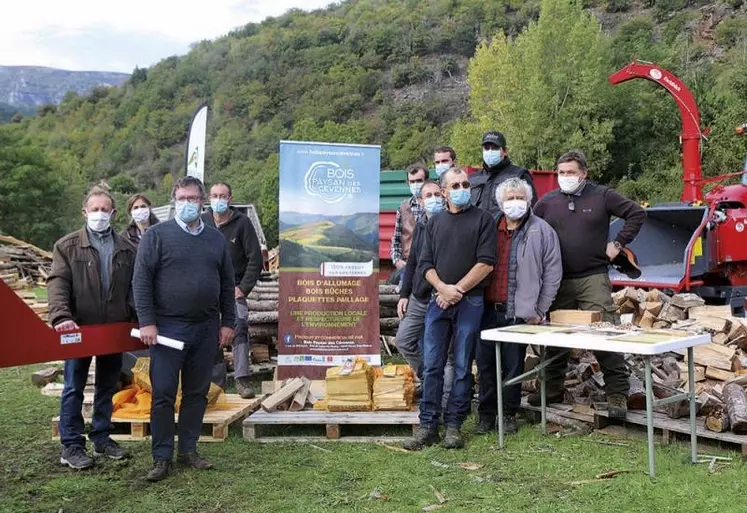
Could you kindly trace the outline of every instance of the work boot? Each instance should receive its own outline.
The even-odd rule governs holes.
[[[162,460],[160,461],[154,461],[154,467],[150,470],[146,476],[146,480],[150,482],[156,482],[160,481],[164,479],[169,475],[170,469],[170,462]]]
[[[235,380],[237,393],[244,399],[249,399],[254,398],[256,394],[248,377],[242,377]]]
[[[558,403],[562,403],[564,400],[564,391],[562,388],[560,391],[549,393],[547,393],[546,400],[546,404]],[[541,406],[541,395],[539,391],[531,393],[527,396],[527,400],[530,405],[537,407]]]
[[[627,414],[627,397],[623,394],[610,394],[607,398],[608,410],[608,414],[610,418],[625,419]]]
[[[195,469],[202,470],[206,470],[214,468],[214,465],[208,461],[200,457],[195,451],[191,453],[178,454],[177,458],[177,462],[183,465],[188,466]]]
[[[464,448],[465,442],[462,434],[460,428],[454,427],[447,427],[445,432],[444,439],[442,446],[447,449],[459,449]]]
[[[440,439],[438,429],[434,427],[430,428],[428,427],[420,426],[414,436],[406,439],[402,444],[402,448],[413,451],[420,450],[425,447],[431,446],[438,443]]]
[[[504,415],[503,422],[504,434],[516,434],[518,431],[518,425],[515,413],[507,413]]]
[[[93,453],[94,457],[99,457],[104,456],[111,459],[116,460],[121,460],[125,458],[129,455],[128,451],[121,447],[115,441],[110,439],[105,445],[98,447],[94,445],[94,451]]]
[[[474,431],[475,434],[480,435],[488,433],[496,428],[496,417],[492,415],[484,416],[486,415],[481,415],[477,424]]]
[[[90,468],[94,466],[95,462],[91,457],[87,455],[85,448],[79,445],[73,445],[62,449],[60,460],[60,464],[69,466],[71,469],[81,470]]]

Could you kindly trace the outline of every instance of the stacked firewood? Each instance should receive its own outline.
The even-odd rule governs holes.
[[[23,241],[10,236],[0,235],[0,277],[11,289],[18,290],[44,285],[51,269],[52,254]]]

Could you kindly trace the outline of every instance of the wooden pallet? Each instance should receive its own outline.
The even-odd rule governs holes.
[[[673,419],[666,415],[655,411],[653,414],[654,428],[662,431],[662,443],[667,444],[679,433],[690,435],[689,416],[678,419]],[[743,456],[747,456],[747,435],[737,435],[731,432],[719,433],[706,429],[704,423],[704,417],[698,417],[696,421],[696,432],[699,440],[707,439],[725,443],[738,445]],[[646,427],[647,423],[645,412],[635,411],[628,411],[625,422]],[[594,429],[600,429],[605,427],[609,424],[608,411],[600,410],[594,412]]]
[[[262,443],[279,442],[292,442],[296,443],[330,441],[337,441],[361,443],[370,442],[395,442],[402,441],[406,436],[344,436],[341,432],[341,426],[369,426],[380,430],[382,426],[411,426],[414,431],[419,425],[418,411],[335,412],[308,410],[294,412],[288,411],[268,413],[263,411],[257,411],[245,419],[243,423],[243,433],[246,440]],[[326,436],[261,436],[260,431],[268,426],[283,427],[311,425],[325,426]]]
[[[210,411],[206,412],[203,419],[203,432],[199,438],[199,442],[221,442],[227,438],[229,425],[236,421],[244,418],[259,408],[262,398],[244,399],[235,394],[226,394],[226,398],[229,408]],[[150,439],[149,432],[150,419],[134,418],[113,418],[112,423],[114,427],[111,438],[120,441],[142,441]],[[52,435],[54,440],[59,440],[59,416],[52,419]],[[88,425],[91,421],[90,414],[84,414],[84,420]],[[178,422],[178,413],[175,417],[175,422]]]

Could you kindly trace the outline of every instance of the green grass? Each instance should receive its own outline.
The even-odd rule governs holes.
[[[207,512],[416,512],[437,502],[432,486],[448,500],[440,512],[579,512],[732,513],[747,511],[747,473],[739,454],[707,447],[708,453],[734,457],[734,461],[709,475],[707,465],[689,466],[686,444],[657,447],[657,479],[653,483],[643,472],[647,462],[644,439],[614,440],[624,446],[603,445],[597,442],[611,440],[603,435],[561,438],[540,435],[533,426],[523,426],[519,435],[508,439],[507,450],[493,450],[494,436],[469,437],[467,450],[453,452],[434,447],[419,453],[400,453],[372,444],[318,443],[330,453],[307,445],[255,445],[245,442],[236,426],[225,443],[200,444],[200,452],[218,465],[214,472],[180,470],[165,482],[149,485],[142,478],[150,466],[149,444],[131,443],[132,458],[125,462],[103,462],[91,471],[77,472],[58,466],[59,444],[50,440],[50,419],[58,410],[58,399],[44,397],[30,383],[31,367],[0,370],[0,506],[1,512]],[[580,485],[570,484],[613,469],[635,470],[609,480]],[[483,465],[477,471],[464,470],[456,465],[462,461]],[[381,495],[377,500],[368,498],[375,489]],[[472,423],[464,428],[471,434]]]

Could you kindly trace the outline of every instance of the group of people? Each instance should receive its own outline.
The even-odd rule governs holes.
[[[465,444],[461,428],[470,411],[474,386],[472,366],[475,361],[478,369],[478,418],[475,432],[481,435],[497,428],[497,383],[495,342],[480,339],[481,330],[520,324],[539,324],[546,320],[551,311],[561,309],[599,311],[605,322],[619,323],[612,300],[608,270],[611,262],[637,235],[646,217],[643,208],[610,188],[588,181],[588,166],[583,152],[571,150],[558,158],[555,166],[559,187],[538,200],[531,173],[510,160],[505,135],[493,130],[482,137],[483,167],[470,175],[458,166],[455,150],[446,146],[435,149],[433,161],[439,182],[431,181],[426,166],[410,166],[405,176],[413,196],[403,201],[397,212],[391,250],[392,261],[402,275],[398,314],[401,320],[395,343],[419,379],[420,427],[413,437],[402,443],[406,449],[417,450],[440,442],[439,425],[445,426],[443,447],[462,448]],[[622,355],[610,352],[595,353],[603,372],[610,416],[623,418],[627,411],[628,379]],[[503,343],[501,367],[506,380],[523,374],[526,345]],[[563,383],[568,357],[559,357],[546,370],[548,402],[561,402],[564,397]],[[520,384],[504,388],[505,406],[503,420],[505,433],[516,433],[521,396]],[[611,217],[624,219],[624,226],[613,240],[608,240]],[[540,405],[541,397],[537,392],[528,396],[529,404]],[[550,349],[548,357],[558,354]]]
[[[231,206],[232,192],[229,183],[215,183],[210,190],[210,207],[203,213],[206,191],[200,179],[184,176],[173,186],[174,219],[159,223],[146,196],[136,193],[126,204],[131,221],[121,234],[111,228],[116,212],[115,198],[104,188],[94,187],[83,200],[82,211],[87,223],[83,228],[60,239],[54,246],[52,268],[48,281],[50,321],[56,331],[69,331],[87,325],[137,321],[143,343],[149,347],[152,395],[151,426],[153,467],[145,479],[156,482],[168,477],[173,459],[175,430],[178,435],[177,462],[196,469],[209,469],[214,465],[198,455],[195,447],[201,431],[213,365],[222,346],[234,344],[236,390],[244,397],[252,397],[246,299],[262,272],[262,254],[257,234],[249,218]],[[80,470],[94,466],[95,461],[86,451],[82,406],[91,357],[66,360],[60,410],[61,464]],[[113,396],[117,390],[122,364],[122,354],[96,356],[94,408],[89,438],[93,444],[93,456],[118,460],[127,457],[127,451],[110,438]],[[159,334],[185,342],[183,351],[156,344]],[[177,429],[174,422],[177,393],[181,394]]]

